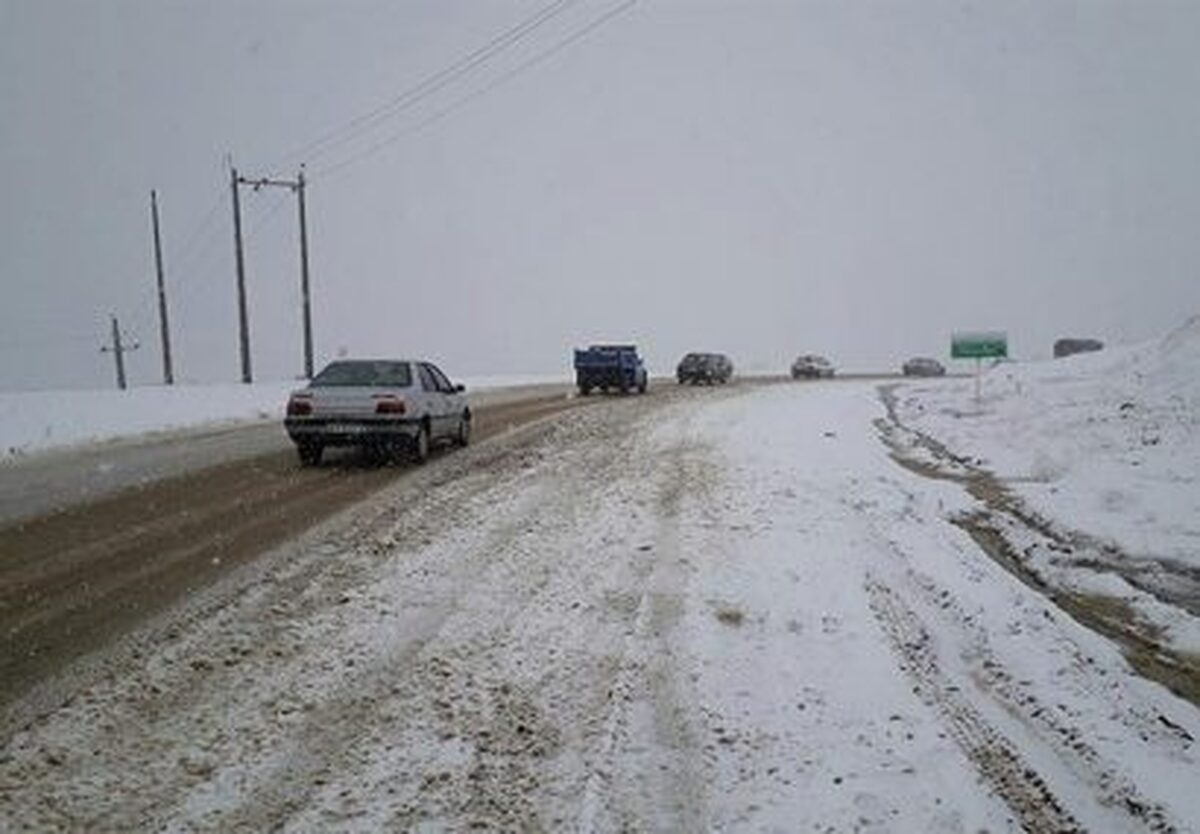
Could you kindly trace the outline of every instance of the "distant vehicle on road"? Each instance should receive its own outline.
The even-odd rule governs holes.
[[[808,354],[799,356],[791,365],[791,375],[793,379],[807,378],[811,379],[822,378],[832,378],[835,372],[831,363],[823,356]]]
[[[347,359],[331,362],[303,389],[293,392],[286,407],[285,427],[304,465],[318,465],[327,446],[359,446],[376,456],[406,453],[417,463],[426,462],[433,444],[448,441],[463,446],[469,444],[472,416],[462,385],[453,385],[441,370],[428,361]]]
[[[687,382],[694,384],[703,383],[707,384],[726,383],[731,379],[733,372],[733,364],[727,355],[716,353],[687,353],[678,364],[676,374],[678,383],[683,384]]]
[[[1054,358],[1060,358],[1079,353],[1103,350],[1104,345],[1102,341],[1090,338],[1062,338],[1055,341],[1053,348]]]
[[[945,368],[940,362],[935,359],[927,357],[914,357],[905,362],[902,367],[902,371],[905,376],[943,376],[945,373]]]
[[[585,349],[575,349],[574,354],[574,366],[577,386],[581,394],[586,396],[596,389],[603,391],[616,390],[623,394],[635,390],[640,394],[646,391],[648,379],[647,372],[635,345],[593,345]]]

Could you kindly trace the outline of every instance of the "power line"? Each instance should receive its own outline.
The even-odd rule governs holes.
[[[287,202],[287,194],[278,194],[274,199],[272,204],[262,213],[248,230],[245,235],[245,242],[249,242],[254,236],[262,231],[279,212]]]
[[[419,103],[486,63],[492,58],[515,45],[537,29],[570,8],[579,0],[556,0],[443,69],[431,74],[378,107],[351,120],[346,124],[289,153],[284,160],[304,158],[310,161],[317,159]]]
[[[213,222],[219,215],[219,209],[223,206],[226,195],[222,188],[216,196],[210,207],[205,213],[201,221],[193,232],[185,241],[177,252],[173,254],[173,264],[177,266],[186,261],[196,245],[209,234]]]
[[[381,106],[293,152],[292,156],[314,148],[318,149],[312,158],[322,156],[418,103],[517,43],[538,28],[577,4],[580,0],[555,0],[445,68],[428,76]],[[368,148],[359,154],[318,171],[317,175],[327,174],[372,155],[387,145],[426,128],[556,53],[635,4],[638,0],[627,0],[558,43],[482,88],[464,97],[426,119]],[[228,198],[222,186],[199,224],[172,257],[173,272],[185,295],[192,296],[189,278],[208,270],[221,250],[216,246],[219,224],[213,225]],[[286,199],[281,197],[247,230],[247,240],[259,233],[282,207]]]
[[[189,279],[210,262],[216,250],[212,246],[216,239],[211,235],[220,227],[213,225],[221,206],[223,194],[217,194],[218,198],[205,213],[202,219],[176,253],[172,253],[172,288],[175,294],[173,306],[177,311],[194,297],[195,286]],[[153,302],[139,294],[135,307],[130,312],[130,330],[150,332],[156,315]]]
[[[552,57],[559,52],[588,35],[635,5],[639,0],[626,0],[574,32],[554,45],[523,62],[486,85],[459,99],[428,117],[368,147],[364,150],[346,159],[316,171],[311,178],[323,177],[370,157],[389,145],[425,129]]]
[[[178,312],[184,328],[188,328],[189,323],[194,324],[185,313],[201,290],[210,290],[213,283],[203,280],[217,268],[215,261],[227,254],[223,248],[208,247],[202,250],[203,255],[182,269],[176,262],[172,270],[175,299],[173,306]],[[265,209],[259,201],[251,201],[247,207],[247,214],[254,215],[245,236],[247,242],[255,238],[275,217],[287,202],[286,195],[276,195],[267,202]],[[146,322],[152,317],[153,311],[151,303],[146,300]]]

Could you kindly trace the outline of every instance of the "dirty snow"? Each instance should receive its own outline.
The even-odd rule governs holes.
[[[57,708],[4,736],[0,757],[0,818],[12,829],[317,830],[843,831],[1194,830],[1200,820],[1197,708],[1135,674],[1114,645],[1078,624],[990,559],[951,518],[974,502],[956,482],[924,478],[896,464],[875,423],[886,414],[875,387],[858,381],[672,394],[598,403],[441,459],[162,619],[109,659],[108,671]]]

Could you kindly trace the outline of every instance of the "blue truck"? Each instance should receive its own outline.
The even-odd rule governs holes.
[[[647,372],[635,345],[593,345],[585,349],[575,349],[574,354],[574,365],[577,386],[581,394],[586,396],[596,389],[603,391],[616,390],[624,394],[635,390],[639,393],[644,393],[647,386]]]

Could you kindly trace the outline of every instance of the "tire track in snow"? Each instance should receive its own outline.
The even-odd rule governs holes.
[[[619,515],[593,513],[595,505],[652,505],[658,460],[638,443],[637,420],[650,406],[611,420],[579,417],[561,437],[543,439],[557,450],[553,458],[533,462],[528,475],[541,491],[520,511],[508,513],[502,540],[471,549],[481,570],[456,595],[456,608],[420,650],[409,675],[387,699],[405,707],[388,731],[404,741],[384,758],[358,764],[349,756],[350,771],[305,799],[306,810],[291,822],[303,828],[334,824],[371,831],[373,827],[481,827],[502,830],[552,829],[564,824],[563,807],[580,801],[572,744],[578,735],[585,765],[597,715],[587,690],[601,686],[615,692],[619,666],[604,661],[614,654],[603,650],[616,628],[623,635],[638,632],[631,623],[661,560],[659,549],[619,545],[638,529]],[[597,623],[589,637],[600,658],[571,643],[530,641],[527,624],[541,620],[564,624],[578,618],[571,600],[595,598],[597,588],[614,587],[615,620]],[[641,734],[633,732],[634,745],[621,747],[614,807],[622,823],[635,825],[653,813],[628,786],[625,772],[638,757]],[[391,816],[379,816],[352,796],[343,804],[338,789],[374,781],[376,796],[387,789]],[[648,614],[651,631],[663,614],[663,595],[649,594]],[[583,543],[598,537],[616,543],[592,553]],[[392,796],[390,771],[408,774]],[[637,604],[624,607],[624,595],[635,588]],[[654,659],[640,667],[643,677],[653,677]]]
[[[560,732],[534,692],[508,678],[510,673],[492,661],[493,648],[507,644],[522,609],[538,598],[557,575],[577,568],[547,544],[572,526],[586,493],[571,482],[556,481],[544,469],[571,471],[574,452],[548,463],[558,442],[615,430],[590,414],[547,427],[532,444],[499,453],[480,495],[484,504],[515,498],[501,522],[486,528],[486,535],[476,542],[446,541],[423,519],[444,517],[444,513],[395,510],[384,514],[387,524],[352,532],[356,548],[376,548],[384,558],[393,557],[404,542],[414,542],[419,554],[431,538],[433,550],[408,572],[416,586],[433,595],[427,622],[404,635],[404,648],[393,656],[374,660],[372,670],[306,720],[301,756],[291,756],[288,764],[233,820],[253,827],[283,817],[302,827],[351,826],[369,831],[377,826],[408,828],[425,824],[511,829],[548,828],[535,801],[541,785],[538,772],[558,745]],[[381,761],[388,762],[420,788],[415,796],[406,787],[383,787],[385,815],[362,807],[362,796],[342,796],[356,782],[367,784],[378,777]],[[480,522],[469,514],[451,527],[463,528]],[[455,481],[438,500],[454,503]],[[441,582],[431,583],[429,576],[440,569],[449,572]],[[391,741],[368,738],[382,727]],[[466,756],[466,766],[449,764]],[[359,747],[380,752],[359,754]]]
[[[644,547],[652,557],[639,565],[637,583],[642,587],[633,621],[623,643],[618,669],[610,691],[610,708],[605,718],[596,761],[588,778],[575,828],[580,832],[641,829],[699,831],[707,827],[703,801],[707,785],[700,768],[695,717],[685,704],[679,674],[680,652],[671,633],[681,617],[687,573],[681,545],[680,515],[685,498],[703,497],[711,472],[702,448],[679,441],[668,450],[642,457],[643,476],[655,483],[653,543]]]
[[[898,588],[901,584],[921,601],[924,610],[940,618],[964,639],[963,656],[970,666],[970,675],[981,692],[1023,725],[1081,781],[1100,807],[1125,818],[1133,826],[1164,834],[1179,830],[1168,809],[1145,796],[1136,784],[1119,770],[1119,764],[1106,759],[1062,711],[1049,708],[1028,690],[1029,681],[1017,681],[993,652],[989,635],[979,616],[966,611],[958,598],[931,576],[914,568],[912,557],[898,541],[895,532],[870,515],[874,505],[864,506],[857,500],[843,499],[842,504],[863,513],[880,548],[893,554],[899,571],[892,579]],[[1124,690],[1114,693],[1117,682],[1100,676],[1105,673],[1085,659],[1076,643],[1065,635],[1060,638],[1086,678],[1091,691],[1101,693],[1105,700],[1104,713],[1129,713],[1133,708],[1122,700]],[[1165,730],[1154,718],[1142,716],[1135,722],[1123,718],[1123,723],[1143,736],[1157,736],[1185,755],[1190,741]],[[918,498],[899,482],[888,479],[885,483],[902,494],[904,502],[890,523],[923,523],[921,514],[914,510]],[[1035,605],[1037,621],[1050,614],[1039,604]],[[983,576],[977,574],[974,581],[984,581]]]
[[[1159,629],[1123,596],[1080,593],[1067,581],[1052,574],[1080,570],[1088,576],[1109,573],[1161,605],[1174,608],[1187,618],[1194,618],[1200,599],[1200,572],[1169,559],[1135,559],[1079,530],[1065,529],[1035,512],[995,475],[980,468],[977,461],[954,453],[936,439],[901,422],[894,384],[878,389],[888,417],[875,420],[878,432],[896,464],[922,477],[958,483],[980,505],[978,510],[953,519],[990,558],[1087,628],[1119,644],[1132,667],[1143,676],[1200,706],[1200,659],[1163,639]]]
[[[939,587],[933,578],[910,569],[906,575],[909,585],[922,596],[927,606],[939,613],[956,628],[968,634],[975,664],[972,674],[981,688],[1011,715],[1033,730],[1041,741],[1056,752],[1067,765],[1090,785],[1101,805],[1128,816],[1131,822],[1160,834],[1171,834],[1179,830],[1163,806],[1147,799],[1134,783],[1114,769],[1087,740],[1078,728],[1061,719],[1058,713],[1021,688],[991,649],[986,631],[975,617],[967,613],[949,591]],[[1072,645],[1071,651],[1078,657],[1079,650]],[[1086,667],[1087,663],[1080,659],[1080,665]],[[1109,691],[1104,687],[1096,687],[1102,691]]]
[[[993,727],[947,678],[940,667],[930,634],[915,612],[905,604],[892,589],[877,578],[869,575],[865,584],[871,609],[900,660],[901,667],[915,682],[915,693],[939,711],[951,736],[975,765],[980,776],[1008,806],[1025,830],[1039,832],[1084,832],[1082,826],[1051,791],[1045,782],[1024,760],[1009,740]]]

